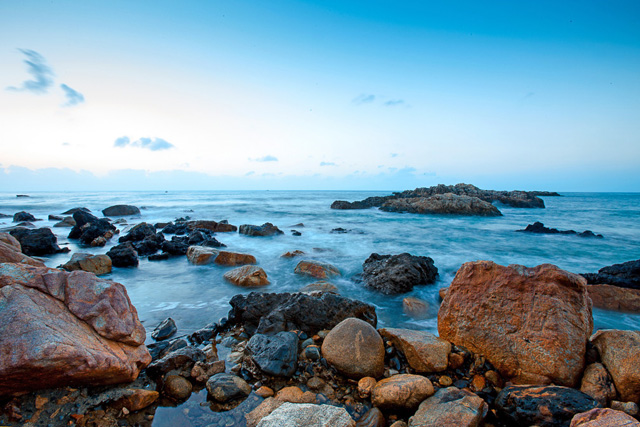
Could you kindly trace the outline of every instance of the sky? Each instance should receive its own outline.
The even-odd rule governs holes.
[[[637,0],[579,1],[425,1],[337,0],[79,1],[0,0],[0,191],[77,190],[229,190],[288,189],[401,190],[439,184],[472,183],[482,188],[571,191],[640,191],[640,4]]]

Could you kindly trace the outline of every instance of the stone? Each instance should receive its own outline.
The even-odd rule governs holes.
[[[449,355],[451,351],[451,344],[447,341],[439,338],[429,332],[404,329],[390,328],[384,328],[379,330],[381,336],[386,340],[390,340],[396,349],[400,350],[405,356],[410,367],[419,373],[434,373],[443,371],[447,369]]]
[[[298,337],[295,333],[282,331],[272,336],[260,334],[253,335],[245,347],[246,354],[257,364],[261,371],[269,375],[289,377],[295,373],[297,367],[298,355]]]
[[[409,374],[398,374],[377,382],[372,391],[372,396],[371,400],[373,405],[384,410],[414,410],[428,397],[434,394],[434,388],[431,382],[428,378],[419,375]]]
[[[294,273],[296,274],[313,277],[319,279],[326,279],[340,276],[341,274],[339,270],[334,266],[330,264],[318,261],[303,260],[298,263],[294,269]]]
[[[261,420],[283,404],[286,403],[272,397],[268,397],[250,412],[245,415],[245,418],[247,427],[256,427]]]
[[[235,295],[230,302],[232,308],[228,316],[230,323],[243,325],[248,333],[274,334],[281,331],[294,330],[300,330],[311,336],[323,330],[330,329],[345,319],[351,317],[359,318],[367,322],[374,327],[378,324],[374,306],[369,304],[330,293],[263,293],[253,292],[246,295]]]
[[[153,360],[155,361],[162,358],[168,354],[183,347],[187,347],[188,345],[187,341],[183,339],[175,339],[171,341],[161,341],[153,343],[148,344],[147,347],[148,348]]]
[[[580,391],[590,396],[600,403],[603,407],[608,406],[610,401],[616,397],[616,390],[611,377],[604,366],[600,363],[594,363],[587,366],[584,372],[580,388]]]
[[[476,197],[447,193],[424,197],[395,199],[386,201],[380,208],[380,210],[391,212],[404,212],[422,214],[455,215],[474,216],[502,216],[501,212],[491,203],[480,199]]]
[[[253,255],[242,253],[233,252],[225,251],[219,251],[214,261],[216,264],[226,266],[232,266],[247,265],[256,264],[256,259]]]
[[[22,253],[20,242],[8,233],[0,233],[0,263],[17,263],[26,264],[39,267],[44,267],[45,265],[42,261],[32,258]]]
[[[283,258],[293,258],[299,256],[301,256],[307,254],[303,251],[299,250],[293,250],[295,251],[290,251],[285,253],[280,256]]]
[[[131,228],[127,234],[119,238],[118,242],[123,243],[128,241],[133,242],[137,242],[145,240],[147,238],[156,236],[156,229],[154,225],[143,222],[138,224]]]
[[[75,271],[80,270],[85,271],[99,275],[109,274],[112,270],[112,261],[110,257],[106,255],[94,255],[87,253],[74,253],[68,262],[59,267],[67,271]]]
[[[270,283],[265,272],[262,268],[252,265],[247,265],[232,270],[225,273],[223,277],[234,285],[245,287],[255,287],[268,285]]]
[[[126,242],[115,246],[110,249],[106,254],[112,261],[112,265],[116,267],[134,267],[138,266],[138,253],[130,242]]]
[[[375,378],[371,377],[362,377],[358,382],[358,394],[361,398],[366,399],[371,395],[372,391],[375,386],[377,382]]]
[[[386,421],[383,413],[376,407],[371,407],[357,422],[355,427],[382,427],[386,426]]]
[[[27,212],[23,211],[19,212],[18,212],[13,215],[13,222],[21,222],[25,221],[30,222],[37,221],[37,219],[31,214]]]
[[[153,361],[147,368],[147,373],[152,377],[160,377],[172,371],[177,371],[189,375],[197,362],[206,362],[206,357],[203,351],[193,346],[185,346],[187,347],[182,347],[163,355],[162,358]]]
[[[51,221],[59,221],[63,220],[63,217],[55,215],[49,214],[48,216],[48,220]]]
[[[347,318],[334,327],[325,338],[321,348],[322,356],[339,371],[345,375],[357,379],[368,376],[376,378],[381,377],[384,371],[384,344],[379,334],[368,322],[355,318]]]
[[[10,234],[19,241],[24,254],[30,256],[38,256],[49,255],[64,252],[69,252],[68,248],[61,249],[57,244],[57,238],[49,228],[29,229],[21,227],[18,227],[10,231]]]
[[[589,230],[579,233],[573,230],[560,230],[553,228],[549,228],[545,227],[543,223],[539,222],[535,222],[532,224],[527,225],[525,229],[517,230],[515,231],[520,232],[524,232],[538,234],[555,234],[576,235],[580,237],[588,237],[603,238],[602,234],[595,234]]]
[[[257,427],[296,427],[300,426],[319,427],[354,427],[355,423],[344,408],[327,405],[303,404],[298,404],[286,402],[265,417],[258,423]]]
[[[542,427],[555,427],[566,426],[575,415],[599,407],[598,402],[589,396],[577,390],[568,387],[556,386],[507,386],[496,396],[495,405],[500,418],[516,425],[536,425]]]
[[[289,386],[283,388],[276,393],[275,398],[280,401],[284,402],[299,403],[316,403],[316,395],[312,392],[308,391],[304,393],[298,386]]]
[[[421,285],[434,283],[437,276],[437,270],[432,259],[428,257],[420,256],[414,256],[408,253],[404,253],[397,255],[381,255],[374,253],[368,257],[363,264],[362,280],[366,286],[388,295],[408,292],[412,290],[414,285]]]
[[[196,230],[201,229],[208,230],[212,232],[233,232],[237,231],[237,227],[226,222],[218,222],[210,220],[194,220],[192,221],[188,221],[185,223],[186,227],[190,230]]]
[[[0,353],[12,356],[0,358],[0,395],[71,385],[106,385],[133,381],[152,358],[144,344],[146,333],[122,284],[97,278],[94,274],[81,271],[65,272],[44,267],[5,263],[0,265],[0,321],[3,332],[0,336]]]
[[[77,207],[68,210],[62,213],[62,215],[73,215],[75,212],[80,211],[86,212],[90,214],[91,210],[85,207]]]
[[[59,227],[57,228],[64,227],[73,227],[76,225],[76,221],[70,216],[66,216],[68,217],[65,217],[60,221],[53,225],[53,227]]]
[[[640,313],[640,289],[635,289],[603,284],[587,285],[588,294],[592,301],[594,307],[609,310],[634,313]]]
[[[210,377],[216,374],[221,373],[225,371],[226,364],[224,360],[218,360],[211,362],[196,362],[193,367],[191,371],[190,377],[194,379],[196,382],[203,383],[207,381]]]
[[[570,427],[612,427],[616,426],[621,427],[640,427],[640,422],[623,412],[607,408],[596,408],[586,412],[577,414],[571,419]]]
[[[639,415],[639,405],[634,402],[623,402],[612,400],[611,403],[611,409],[621,411],[629,415],[636,417]]]
[[[239,226],[239,233],[249,236],[271,236],[283,234],[285,233],[272,224],[267,222],[260,226],[254,225],[247,225],[247,224]]]
[[[426,319],[429,315],[429,304],[425,301],[415,297],[405,297],[403,300],[403,312],[407,315],[413,318],[418,319]]]
[[[266,386],[262,386],[256,390],[256,394],[266,399],[266,398],[274,396],[274,391],[270,388]]]
[[[222,403],[246,397],[251,393],[251,386],[241,378],[235,375],[224,373],[220,373],[213,376],[207,381],[206,386],[208,392],[212,399],[218,402]]]
[[[409,427],[436,427],[445,426],[468,427],[476,427],[480,425],[487,414],[489,409],[487,403],[481,398],[475,394],[466,390],[461,390],[454,387],[448,387],[439,390],[432,396],[423,401],[418,408],[417,412],[413,416],[409,418]]]
[[[122,407],[126,408],[130,411],[138,411],[147,407],[154,403],[158,399],[160,394],[157,391],[141,389],[126,389],[123,396],[114,403],[117,408]]]
[[[440,308],[438,316],[438,329],[440,337],[456,345],[465,347],[473,353],[484,355],[503,377],[517,384],[558,384],[572,387],[578,385],[585,366],[585,357],[588,338],[593,328],[591,301],[587,294],[585,281],[582,277],[562,270],[555,266],[547,264],[532,268],[515,265],[504,267],[489,261],[479,261],[464,264],[458,271]]]
[[[189,246],[186,253],[187,258],[190,263],[196,265],[204,265],[212,263],[215,259],[218,253],[218,251],[209,247],[199,246]]]
[[[105,216],[122,216],[139,215],[141,211],[137,207],[129,205],[115,205],[109,207],[102,210],[102,214]]]
[[[190,247],[185,238],[176,236],[173,236],[171,241],[164,241],[161,246],[162,250],[172,255],[177,256],[186,255],[189,247]]]
[[[179,401],[186,400],[191,394],[193,387],[190,381],[183,377],[178,375],[168,375],[164,380],[163,394],[175,400]]]
[[[597,349],[599,353],[603,364],[611,376],[621,400],[625,401],[640,402],[640,363],[638,363],[638,354],[640,354],[640,332],[620,330],[600,330],[591,337],[591,341]]]
[[[91,245],[94,240],[100,237],[104,237],[106,240],[110,239],[117,230],[116,227],[107,220],[103,218],[99,219],[88,212],[81,210],[79,210],[73,213],[73,218],[76,224],[71,230],[68,236],[71,239],[79,239],[82,244]]]
[[[618,264],[616,264],[602,268],[596,273],[582,273],[581,275],[586,278],[587,282],[590,284],[606,284],[621,287],[636,289],[640,289],[640,259]]]
[[[338,294],[338,288],[333,284],[326,281],[322,280],[306,285],[300,289],[300,292],[304,292],[308,293],[315,292],[328,292]]]
[[[168,260],[170,256],[170,254],[166,252],[162,252],[164,253],[149,255],[148,257],[148,261],[159,261]]]
[[[160,341],[169,338],[174,335],[177,331],[177,327],[174,320],[169,317],[164,320],[152,331],[151,336],[154,340]]]

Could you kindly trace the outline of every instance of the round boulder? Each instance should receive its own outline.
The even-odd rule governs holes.
[[[372,402],[374,406],[384,409],[399,410],[414,410],[428,397],[434,394],[434,388],[431,382],[428,378],[419,375],[407,374],[399,374],[379,381],[374,387],[372,391]]]
[[[212,398],[216,401],[222,403],[248,396],[251,392],[251,386],[241,378],[232,374],[220,373],[213,376],[207,381],[206,386],[207,390]]]

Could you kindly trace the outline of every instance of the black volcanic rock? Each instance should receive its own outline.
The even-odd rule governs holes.
[[[138,265],[138,254],[134,247],[130,242],[126,242],[113,247],[105,254],[110,257],[112,261],[112,265],[116,267],[130,267]]]
[[[515,231],[519,232],[523,232],[539,234],[555,234],[576,235],[582,237],[603,238],[602,234],[596,234],[589,230],[579,233],[573,230],[560,230],[553,228],[549,228],[545,227],[543,223],[539,222],[534,222],[533,224],[529,224],[525,229],[517,230]]]
[[[73,239],[78,239],[83,243],[89,245],[98,237],[104,237],[107,241],[115,232],[117,228],[105,219],[100,219],[88,212],[80,209],[73,213],[73,219],[75,220],[76,224],[70,232],[68,238]]]
[[[587,279],[588,284],[606,284],[625,288],[640,289],[640,259],[601,268],[597,273],[586,273],[580,274]]]
[[[28,222],[37,221],[37,219],[31,214],[27,212],[23,211],[14,214],[13,218],[13,222],[23,222],[27,221]]]
[[[30,229],[18,227],[10,231],[10,234],[20,242],[23,254],[30,256],[35,256],[48,255],[63,252],[69,252],[68,248],[61,249],[57,244],[57,239],[54,233],[48,228]]]
[[[408,253],[404,253],[397,255],[381,255],[374,253],[363,263],[363,270],[362,279],[365,285],[385,294],[395,294],[408,292],[412,290],[414,285],[430,284],[435,282],[438,270],[434,265],[433,259],[429,257],[419,256],[414,256]]]
[[[155,236],[156,232],[155,226],[152,225],[145,222],[135,225],[125,236],[120,237],[118,241],[121,243],[128,242],[126,241],[136,242],[141,241],[151,236]]]

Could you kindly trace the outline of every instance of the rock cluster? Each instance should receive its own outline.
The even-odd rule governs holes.
[[[538,234],[555,234],[576,235],[580,237],[597,238],[603,238],[602,234],[596,234],[589,230],[586,230],[580,233],[573,230],[560,230],[553,228],[549,228],[545,227],[543,223],[539,222],[535,222],[532,224],[527,225],[525,229],[517,230],[517,232],[522,232]]]

